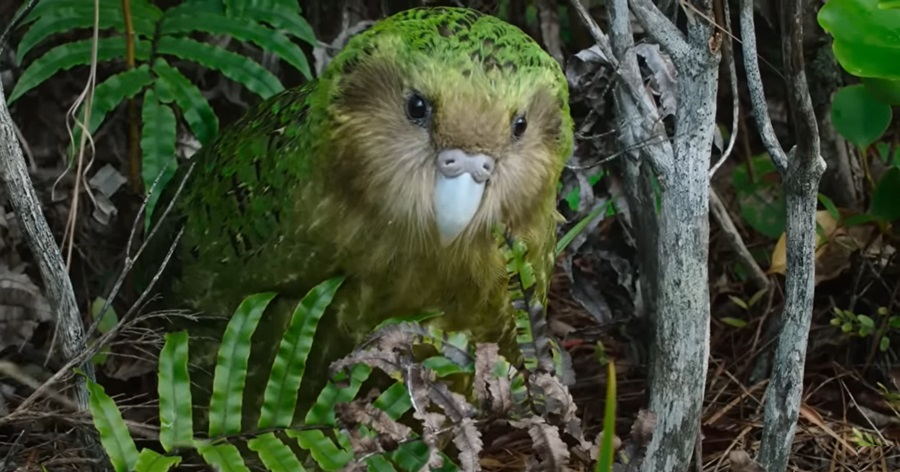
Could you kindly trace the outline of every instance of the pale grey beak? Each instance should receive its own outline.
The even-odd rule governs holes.
[[[436,162],[437,172],[434,193],[434,208],[437,226],[442,245],[447,246],[464,230],[471,221],[480,206],[486,182],[494,171],[495,165],[494,159],[484,154],[470,154],[458,149],[449,149],[439,153]]]

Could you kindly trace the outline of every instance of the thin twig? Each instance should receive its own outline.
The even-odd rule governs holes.
[[[735,61],[733,36],[731,33],[731,24],[729,2],[724,0],[724,14],[727,31],[727,39],[724,45],[724,57],[727,63],[732,100],[732,125],[728,143],[722,154],[718,160],[709,171],[710,180],[719,169],[727,160],[734,148],[739,130],[740,114],[740,99],[738,89],[738,81]]]
[[[725,235],[728,242],[734,252],[749,271],[750,280],[757,289],[767,289],[769,286],[769,280],[757,263],[748,249],[742,237],[733,222],[724,204],[715,190],[711,188],[710,193],[710,209]]]

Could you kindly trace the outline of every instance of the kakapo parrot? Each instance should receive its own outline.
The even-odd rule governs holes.
[[[262,322],[274,323],[271,333],[281,333],[295,304],[311,287],[336,274],[347,277],[318,328],[311,361],[326,364],[352,349],[375,325],[388,318],[438,310],[444,314],[427,321],[447,330],[468,331],[475,342],[508,342],[514,339],[514,314],[508,294],[508,277],[503,252],[492,230],[499,225],[527,246],[537,280],[537,295],[543,298],[554,261],[557,180],[574,143],[566,79],[558,63],[521,30],[494,17],[463,8],[418,8],[392,15],[352,38],[315,81],[283,92],[259,104],[194,157],[190,177],[176,203],[184,225],[178,274],[173,289],[175,299],[205,313],[231,314],[245,295],[274,290],[287,302],[269,308]],[[253,342],[277,347],[279,338],[265,339],[258,330]]]

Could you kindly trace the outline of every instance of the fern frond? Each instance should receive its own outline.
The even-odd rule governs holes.
[[[165,35],[202,31],[210,34],[227,35],[241,41],[252,42],[264,50],[272,52],[299,71],[308,79],[312,77],[307,59],[302,50],[282,33],[270,29],[250,19],[235,17],[228,17],[200,12],[187,12],[183,15],[170,17],[163,23],[161,33]]]
[[[318,323],[343,281],[343,277],[336,277],[319,284],[307,293],[294,310],[291,321],[280,343],[265,391],[258,424],[259,429],[289,426],[294,416],[297,400],[297,395],[305,369],[308,356],[312,348]]]
[[[245,16],[259,22],[265,23],[287,34],[295,37],[315,47],[318,43],[311,25],[300,15],[299,9],[279,4],[274,4],[270,6],[251,5],[246,7]]]
[[[158,383],[160,429],[159,439],[162,446],[167,452],[180,447],[190,447],[193,441],[192,400],[188,367],[188,331],[181,331],[167,334],[165,344],[159,356]]]
[[[87,65],[91,63],[91,56],[92,40],[88,39],[63,44],[53,48],[31,63],[24,71],[9,96],[9,103],[13,102],[57,73],[62,70],[67,70],[73,67]],[[121,37],[113,38],[101,38],[98,42],[98,62],[104,62],[125,56],[125,44]],[[138,59],[145,59],[149,54],[149,43],[145,41],[136,41],[136,55]]]
[[[144,65],[109,77],[105,81],[97,85],[95,89],[91,118],[88,128],[92,134],[105,119],[106,115],[126,99],[133,97],[154,81],[148,66]]]
[[[251,345],[250,339],[262,314],[276,294],[270,292],[252,295],[244,299],[227,325],[219,348],[215,370],[209,410],[209,437],[240,433],[241,428],[243,391],[246,378]]]
[[[217,472],[250,472],[238,450],[234,445],[226,443],[214,444],[207,442],[200,442],[196,447],[206,463],[213,467]]]
[[[156,92],[151,89],[145,93],[142,114],[141,147],[142,151],[141,174],[145,187],[149,190],[158,177],[159,182],[152,194],[148,196],[145,221],[149,224],[157,202],[165,186],[175,173],[177,169],[177,162],[175,154],[176,134],[176,121],[174,112],[170,107],[159,102]]]
[[[90,380],[86,379],[89,395],[89,406],[95,427],[100,435],[100,441],[107,453],[116,472],[126,472],[132,470],[138,460],[139,455],[135,444],[115,403],[106,393],[102,386]]]
[[[93,13],[94,5],[92,1],[78,0],[41,0],[21,22],[23,25],[31,23],[57,10],[64,9],[79,9]],[[147,0],[131,0],[131,10],[134,15],[156,21],[162,17],[162,11]],[[104,9],[117,8],[121,8],[121,0],[100,0],[101,16],[103,13]]]
[[[305,472],[305,469],[299,461],[291,449],[285,444],[273,433],[267,433],[249,440],[247,443],[249,449],[257,453],[265,466],[272,472]]]
[[[156,86],[159,90],[166,89],[181,111],[184,119],[194,136],[204,145],[209,144],[218,133],[219,121],[213,109],[197,87],[177,69],[171,66],[162,58],[157,58],[152,71],[157,75],[158,79]]]
[[[53,35],[79,29],[94,28],[94,14],[93,9],[74,8],[63,8],[55,9],[43,16],[30,27],[20,41],[16,53],[16,60],[20,65],[28,53],[35,47]],[[111,29],[120,32],[124,31],[124,23],[121,8],[108,5],[101,8],[98,20],[100,30]],[[152,36],[155,28],[155,21],[150,18],[134,15],[133,20],[135,31],[138,35],[148,37]],[[125,39],[120,37],[119,40],[124,43]]]
[[[218,70],[230,79],[242,84],[249,90],[259,95],[263,98],[268,98],[284,89],[279,80],[271,73],[257,63],[245,57],[218,47],[196,41],[188,38],[167,36],[160,38],[157,47],[157,53],[171,55],[183,59],[195,62],[208,68]]]
[[[145,448],[141,450],[134,470],[137,472],[167,472],[173,467],[179,465],[182,459],[180,456],[164,456],[151,449]]]

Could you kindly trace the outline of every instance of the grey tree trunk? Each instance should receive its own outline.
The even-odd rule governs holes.
[[[766,395],[763,431],[758,461],[768,472],[786,471],[800,407],[806,351],[812,314],[814,292],[817,192],[826,162],[821,158],[818,128],[806,78],[802,47],[804,16],[803,0],[787,0],[781,5],[783,56],[788,97],[797,144],[788,155],[776,139],[767,110],[757,59],[752,0],[741,0],[740,23],[747,81],[754,115],[763,141],[784,181],[787,215],[786,240],[787,265],[785,289],[785,304],[773,359],[773,371]]]

